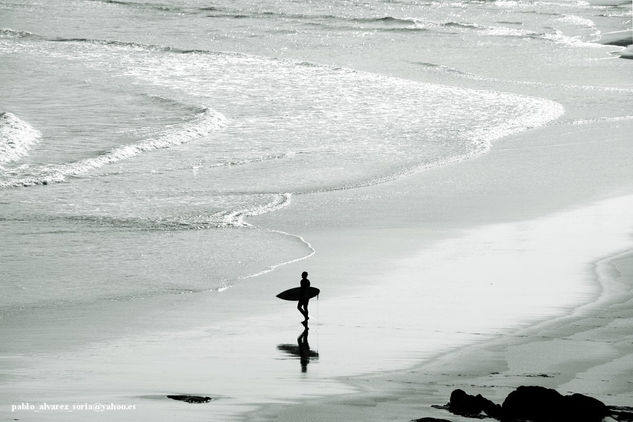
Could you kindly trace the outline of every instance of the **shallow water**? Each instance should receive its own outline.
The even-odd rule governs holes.
[[[79,1],[16,2],[4,3],[0,43],[3,65],[1,189],[3,233],[8,247],[2,250],[11,267],[3,287],[3,309],[18,304],[10,286],[19,285],[31,292],[29,303],[91,300],[96,297],[173,291],[160,275],[149,271],[146,284],[135,279],[139,269],[127,269],[125,287],[113,283],[107,268],[114,266],[122,249],[115,246],[101,248],[91,290],[68,290],[85,282],[78,265],[68,268],[62,260],[39,261],[39,266],[72,282],[52,276],[45,281],[54,293],[44,294],[42,275],[32,269],[28,248],[10,247],[41,228],[55,227],[37,240],[40,248],[75,254],[92,246],[89,233],[95,230],[145,254],[144,260],[165,262],[164,251],[141,240],[149,230],[161,238],[186,230],[214,230],[237,227],[231,234],[212,234],[206,250],[222,251],[251,249],[286,248],[295,240],[254,234],[244,217],[273,211],[288,204],[293,194],[365,186],[424,168],[462,160],[486,152],[494,139],[559,118],[564,108],[525,89],[520,95],[505,92],[504,79],[519,79],[528,84],[557,84],[545,75],[533,78],[535,72],[551,72],[550,67],[522,68],[520,61],[534,51],[560,66],[576,67],[579,49],[598,49],[604,57],[604,48],[591,44],[600,34],[600,25],[622,26],[630,14],[624,6],[592,6],[585,3],[449,2],[327,2],[233,2],[208,4],[200,1],[149,2]],[[226,272],[232,259],[254,263],[252,253],[215,254],[215,264],[198,269],[207,281],[196,288],[219,288],[247,275],[244,267]],[[177,268],[200,252],[186,246],[170,254],[171,267]],[[282,262],[272,254],[253,266],[260,268]],[[564,75],[568,84],[586,84],[586,77],[575,82],[576,72]],[[485,91],[469,89],[473,80],[490,84]],[[310,252],[304,247],[295,250],[295,258]],[[84,245],[67,232],[81,233]],[[483,53],[494,60],[477,60]]]
[[[601,34],[630,27],[630,4],[593,4],[582,1],[534,2],[498,1],[326,1],[160,1],[11,1],[0,5],[0,260],[0,314],[6,322],[19,315],[45,315],[60,309],[109,308],[111,303],[139,304],[144,299],[201,291],[216,295],[231,285],[258,282],[254,275],[315,253],[307,238],[251,225],[249,217],[285,208],[297,195],[374,185],[435,166],[455,163],[484,154],[503,136],[546,124],[585,124],[631,120],[633,84],[629,61],[617,58],[618,47],[599,45]]]

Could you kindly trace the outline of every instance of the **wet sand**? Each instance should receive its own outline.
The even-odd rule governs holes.
[[[326,400],[306,402],[287,407],[269,406],[250,415],[251,420],[305,421],[356,420],[378,421],[395,420],[405,421],[425,417],[443,418],[455,421],[471,420],[431,406],[446,404],[452,390],[459,388],[473,394],[481,394],[501,404],[506,395],[520,385],[538,385],[556,389],[563,394],[581,392],[598,398],[610,406],[630,406],[632,401],[633,341],[630,328],[633,323],[633,296],[631,292],[633,276],[633,250],[596,262],[596,274],[601,282],[603,290],[597,300],[573,310],[569,314],[506,334],[490,341],[485,341],[436,358],[409,370],[356,378],[347,381],[358,389],[357,393]]]
[[[342,220],[346,227],[355,216],[368,212],[362,201],[372,201],[378,229],[302,231],[319,252],[310,263],[311,269],[344,284],[347,277],[365,279],[368,285],[364,293],[356,292],[364,305],[386,303],[378,312],[384,325],[398,329],[415,319],[415,327],[405,334],[417,337],[409,344],[400,336],[400,350],[407,357],[417,356],[424,363],[403,371],[383,371],[384,361],[374,361],[376,374],[338,379],[357,389],[354,393],[318,400],[305,400],[290,406],[269,405],[245,416],[246,420],[326,421],[331,420],[408,420],[425,416],[463,420],[444,411],[430,408],[431,404],[445,404],[455,387],[499,402],[518,385],[541,385],[558,389],[561,393],[578,392],[593,396],[610,405],[630,405],[633,401],[633,351],[629,329],[633,322],[630,309],[633,223],[629,217],[632,168],[627,137],[632,121],[586,125],[557,125],[505,139],[484,157],[455,166],[432,170],[409,179],[333,200],[323,209],[320,220],[303,222],[308,227]],[[327,308],[345,321],[355,317],[358,325],[380,323],[350,294]],[[455,283],[454,300],[447,302],[441,291],[424,286]],[[447,340],[443,354],[425,353],[424,338],[436,346],[439,338]],[[413,246],[417,241],[418,251],[405,259],[393,259],[391,252]],[[455,306],[455,321],[446,321],[445,313],[433,313],[433,306]],[[450,338],[469,339],[473,346],[452,348]],[[295,208],[314,206],[315,199],[296,200]],[[395,337],[375,335],[377,349]],[[402,286],[405,293],[391,294],[387,284]],[[347,258],[331,266],[345,249]],[[433,294],[445,302],[433,304]],[[406,206],[396,201],[407,197]]]
[[[9,339],[3,361],[2,405],[5,416],[22,420],[86,420],[86,413],[10,413],[8,405],[21,402],[108,402],[136,404],[136,411],[99,414],[102,420],[152,420],[175,414],[182,420],[407,420],[423,416],[452,417],[428,406],[446,402],[453,387],[498,400],[519,384],[539,384],[592,395],[610,404],[630,404],[631,392],[630,376],[633,366],[628,344],[630,261],[623,252],[631,249],[633,166],[630,143],[633,124],[619,104],[603,103],[598,111],[581,102],[578,108],[567,107],[563,120],[498,141],[489,154],[463,163],[432,169],[380,185],[358,189],[293,196],[290,206],[271,214],[248,218],[252,225],[302,236],[317,252],[308,259],[291,263],[252,279],[239,280],[227,291],[148,298],[132,302],[71,308],[44,315],[35,314],[4,321],[2,336]],[[274,299],[275,294],[297,284],[302,270],[309,270],[313,285],[322,289],[319,301],[311,301],[310,349],[320,356],[312,356],[305,371],[293,348],[302,329],[295,305]],[[166,399],[171,394],[195,394],[215,398],[210,403],[192,404]],[[296,237],[297,259],[312,251]],[[622,305],[610,305],[613,292],[621,294]],[[612,283],[611,261],[622,275]]]
[[[499,401],[515,386],[537,384],[593,395],[609,404],[628,404],[632,389],[627,377],[633,367],[628,344],[630,262],[622,252],[632,248],[633,216],[630,189],[633,178],[628,136],[633,126],[632,120],[585,125],[561,124],[526,132],[499,142],[490,153],[475,160],[423,172],[405,179],[363,189],[297,196],[285,210],[248,220],[258,226],[302,235],[317,252],[308,259],[288,264],[258,277],[240,281],[227,291],[145,299],[131,308],[125,304],[103,310],[104,320],[91,308],[30,319],[4,327],[6,338],[16,339],[4,361],[6,381],[1,392],[5,402],[109,402],[135,404],[135,411],[100,413],[100,420],[146,420],[177,414],[184,420],[406,420],[424,416],[449,417],[429,405],[444,404],[455,387]],[[275,294],[291,286],[307,268],[313,285],[322,289],[319,301],[311,301],[310,360],[305,371],[294,349],[302,329],[294,304],[273,298]],[[22,420],[85,420],[86,412],[9,413]],[[192,394],[213,397],[210,403],[192,404],[166,399],[167,394]],[[622,275],[611,284],[610,256]],[[610,306],[614,293],[623,305]]]

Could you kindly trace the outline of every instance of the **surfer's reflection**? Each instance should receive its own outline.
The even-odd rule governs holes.
[[[297,339],[297,345],[291,344],[282,344],[278,345],[278,349],[299,358],[301,366],[301,370],[303,373],[307,372],[307,366],[312,358],[313,361],[319,358],[319,352],[311,350],[308,341],[308,335],[309,331],[307,327],[306,328]]]

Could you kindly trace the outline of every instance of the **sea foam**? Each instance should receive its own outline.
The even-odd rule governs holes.
[[[80,175],[108,164],[131,158],[144,153],[184,144],[204,137],[225,125],[226,119],[221,113],[211,109],[206,109],[194,119],[180,126],[166,129],[161,135],[133,144],[120,146],[100,155],[69,163],[55,165],[43,166],[36,170],[35,174],[20,176],[0,183],[0,188],[5,188],[46,184],[63,181],[68,177]]]
[[[13,114],[8,112],[0,113],[0,165],[17,161],[27,155],[32,145],[39,141],[41,137],[41,133],[30,125]]]

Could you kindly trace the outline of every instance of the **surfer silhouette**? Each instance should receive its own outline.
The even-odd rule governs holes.
[[[302,278],[300,282],[300,290],[299,299],[297,307],[300,313],[304,316],[304,320],[302,323],[307,330],[309,317],[308,310],[308,303],[310,298],[308,292],[310,286],[310,282],[308,278],[308,272],[304,272],[301,274]]]
[[[308,307],[309,300],[313,297],[319,297],[320,289],[311,286],[311,284],[308,278],[308,273],[304,271],[300,282],[300,287],[295,287],[284,291],[276,295],[277,298],[288,301],[298,301],[297,308],[304,318],[304,320],[300,323],[308,330],[308,322],[309,318]]]

